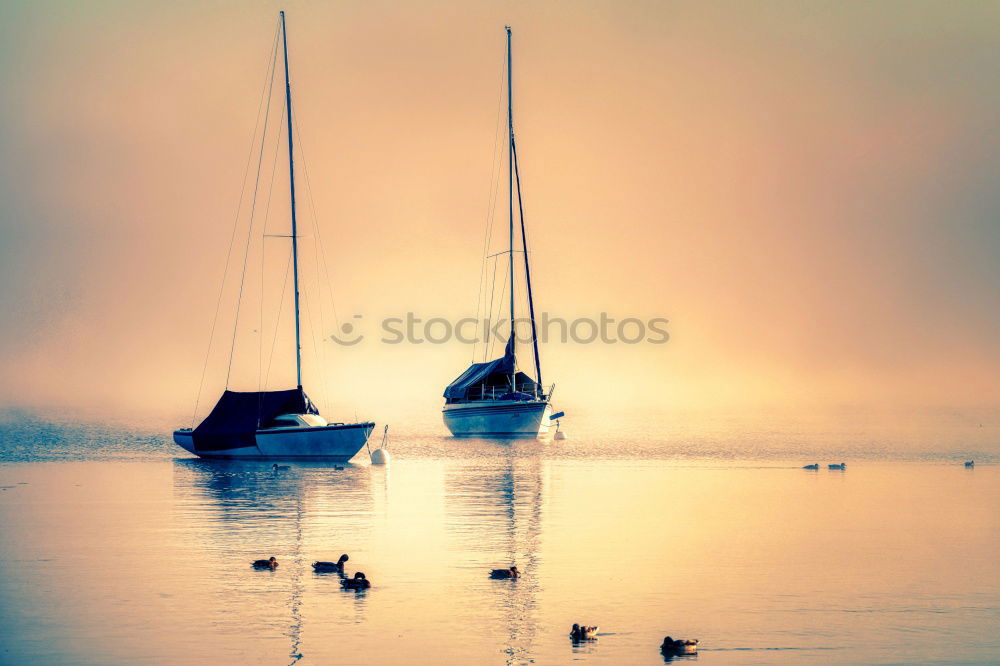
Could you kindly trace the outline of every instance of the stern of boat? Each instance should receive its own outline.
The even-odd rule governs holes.
[[[194,444],[193,437],[193,432],[190,428],[185,428],[174,431],[173,438],[175,443],[190,453],[197,455]]]

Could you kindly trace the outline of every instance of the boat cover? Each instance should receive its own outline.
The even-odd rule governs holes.
[[[292,390],[257,392],[238,392],[226,390],[209,415],[193,430],[192,437],[195,448],[200,451],[217,451],[256,445],[255,433],[258,428],[264,426],[280,414],[316,414],[320,413],[300,387]]]
[[[480,384],[487,383],[485,380],[494,374],[502,374],[508,376],[514,371],[514,357],[509,355],[483,363],[474,363],[450,384],[445,388],[444,397],[449,400],[466,398],[469,389]]]
[[[533,379],[521,372],[516,372],[516,361],[512,343],[508,341],[503,357],[486,362],[473,364],[449,385],[445,388],[444,397],[448,400],[461,400],[467,398],[470,389],[482,384],[489,386],[505,386],[509,389],[509,376],[515,373],[515,381],[518,389],[525,390],[534,390],[537,386]],[[521,399],[523,398],[507,398],[506,399]],[[492,380],[492,376],[499,376]]]

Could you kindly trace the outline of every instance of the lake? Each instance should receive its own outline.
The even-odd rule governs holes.
[[[742,427],[737,420],[646,429],[636,420],[605,436],[598,424],[582,422],[563,443],[453,440],[431,421],[392,437],[390,466],[371,467],[364,452],[347,466],[293,464],[277,473],[264,463],[219,463],[190,458],[156,428],[49,422],[13,411],[0,424],[0,554],[7,567],[0,584],[0,642],[3,663],[90,664],[181,663],[404,664],[663,664],[658,646],[666,634],[701,639],[698,655],[674,660],[724,664],[875,663],[997,663],[1000,659],[1000,481],[995,422],[913,428],[891,436],[855,422],[822,431],[808,423]],[[309,564],[348,552],[347,572],[364,571],[374,584],[368,591],[343,591],[335,574],[314,574]],[[574,621],[601,626],[597,640],[574,646],[566,634]],[[519,580],[490,580],[487,571],[515,563],[524,574]],[[249,561],[274,555],[281,564],[276,571],[254,571]],[[978,456],[974,470],[960,464],[965,456]],[[818,472],[800,469],[811,461],[824,464]],[[845,472],[825,468],[846,459]]]

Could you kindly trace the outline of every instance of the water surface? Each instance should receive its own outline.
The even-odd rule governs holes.
[[[395,459],[388,468],[371,467],[362,457],[339,471],[325,465],[297,465],[275,474],[267,464],[202,462],[173,449],[160,435],[106,426],[53,425],[32,435],[34,420],[8,424],[0,466],[0,552],[7,573],[0,581],[0,639],[4,663],[91,664],[174,663],[524,663],[663,664],[657,648],[664,635],[701,638],[700,663],[995,663],[1000,660],[1000,468],[982,463],[971,471],[944,458],[897,462],[884,454],[848,461],[847,472],[801,470],[802,461],[731,453],[711,456],[708,436],[701,455],[673,456],[649,438],[617,434],[612,437],[575,436],[563,443],[456,441],[428,432],[394,440]],[[348,571],[364,570],[375,587],[360,593],[342,591],[337,576],[313,574],[310,562],[332,559],[349,552]],[[599,640],[575,647],[565,635],[574,621],[601,625]],[[525,573],[519,581],[490,581],[485,572],[514,562]],[[274,555],[282,564],[274,573],[251,571],[249,560]]]

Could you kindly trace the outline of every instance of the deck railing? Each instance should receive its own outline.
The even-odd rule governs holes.
[[[502,396],[511,392],[508,386],[488,386],[484,384],[469,389],[464,400],[467,401],[490,400],[500,399]],[[539,400],[550,398],[556,384],[552,384],[547,392],[540,386],[533,382],[531,384],[523,383],[516,386],[515,391],[533,396],[534,399]]]

